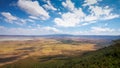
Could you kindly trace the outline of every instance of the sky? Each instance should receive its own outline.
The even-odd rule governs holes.
[[[58,34],[63,34],[82,35],[120,35],[120,0],[0,0],[0,35],[39,35]]]

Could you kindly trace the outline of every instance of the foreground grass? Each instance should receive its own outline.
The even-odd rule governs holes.
[[[32,56],[28,58],[20,60],[14,63],[5,65],[1,67],[0,68],[119,68],[120,66],[120,40],[116,40],[118,41],[114,41],[114,42],[111,46],[95,51],[86,53],[81,56],[66,56],[62,55],[50,56],[40,57],[36,56]]]

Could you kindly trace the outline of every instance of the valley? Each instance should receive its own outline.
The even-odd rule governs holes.
[[[99,39],[101,38],[85,37],[84,38],[78,37],[74,37],[68,36],[70,37],[63,36],[65,37],[61,36],[53,37],[48,36],[50,37],[13,37],[9,36],[11,37],[1,38],[0,45],[0,66],[2,66],[14,63],[21,61],[27,60],[27,59],[31,58],[31,62],[30,60],[31,63],[33,58],[33,62],[35,59],[35,63],[39,58],[39,62],[41,63],[48,62],[54,60],[62,60],[69,59],[76,56],[77,57],[85,55],[86,53],[95,51],[109,46],[111,42],[109,38],[109,40],[105,38]],[[7,39],[8,38],[10,39]],[[23,38],[25,39],[22,39]]]

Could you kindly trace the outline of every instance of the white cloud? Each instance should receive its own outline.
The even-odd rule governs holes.
[[[5,27],[4,26],[0,26],[0,29],[4,29]]]
[[[112,9],[111,9],[107,6],[104,8],[97,6],[89,6],[89,9],[92,11],[90,11],[92,15],[98,16],[102,15],[100,16],[105,15],[109,15]]]
[[[91,24],[96,23],[96,21],[93,21],[89,22],[85,22],[80,25],[83,26]]]
[[[112,11],[112,9],[107,6],[104,8],[97,6],[91,6],[88,8],[92,11],[90,11],[92,16],[93,14],[94,16],[99,18],[100,19],[106,20],[107,19],[111,19],[119,17],[119,15],[111,13]]]
[[[1,15],[4,16],[6,21],[11,23],[16,20],[17,20],[17,17],[16,17],[12,15],[10,14],[12,13],[6,12],[2,12]]]
[[[88,5],[89,14],[85,14],[82,10],[81,8],[77,8],[75,7],[73,2],[70,0],[66,0],[66,2],[62,2],[62,4],[65,8],[69,9],[69,11],[65,13],[61,14],[61,18],[55,18],[54,21],[57,26],[68,27],[74,27],[78,25],[84,26],[82,25],[88,25],[94,23],[95,23],[100,20],[106,20],[113,19],[119,17],[119,15],[117,14],[112,13],[113,9],[108,6],[102,7],[95,5],[98,4],[99,1],[102,1],[100,0],[87,0],[83,1],[86,2],[82,5],[87,6]]]
[[[13,25],[13,23],[21,25],[25,24],[27,22],[35,22],[33,20],[29,19],[23,19],[16,16],[13,16],[11,13],[7,12],[1,12],[1,15],[6,18],[4,20],[8,23],[12,23]]]
[[[60,33],[61,31],[56,28],[52,27],[44,27],[38,26],[34,27],[34,28],[29,26],[25,28],[16,27],[15,29],[15,27],[11,28],[6,27],[2,26],[0,26],[0,35],[40,35],[47,34],[51,34]],[[23,34],[21,34],[21,33],[22,33]]]
[[[107,27],[92,27],[88,30],[83,31],[79,31],[69,32],[68,34],[81,35],[120,35],[120,31],[117,29],[115,29]]]
[[[49,18],[50,17],[48,12],[43,9],[45,8],[43,8],[39,5],[38,1],[24,0],[19,0],[18,2],[18,6],[24,11],[33,16],[40,18],[41,20],[45,20]]]
[[[57,26],[68,27],[75,27],[75,26],[80,24],[81,21],[82,23],[84,16],[85,18],[85,15],[81,8],[77,8],[79,9],[75,8],[74,3],[73,4],[71,0],[66,0],[66,2],[62,2],[62,4],[64,7],[69,9],[71,11],[66,13],[61,14],[61,18],[55,18],[54,21]]]
[[[119,15],[117,14],[112,13],[113,9],[108,6],[103,7],[97,6],[98,5],[92,6],[90,5],[89,7],[90,13],[86,18],[85,16],[85,20],[88,20],[89,18],[89,22],[91,20],[106,20],[113,19],[119,17]]]
[[[42,29],[47,31],[59,33],[61,31],[53,27],[42,27],[44,28]]]
[[[98,19],[98,17],[91,15],[87,15],[89,16],[84,17],[84,21],[89,22],[94,21]]]
[[[56,33],[65,34],[82,35],[120,35],[120,29],[116,29],[105,27],[91,27],[91,29],[84,31],[79,31],[81,30],[77,31],[79,30],[74,31],[70,32],[72,31],[62,31],[54,27],[48,27],[50,26],[45,27],[39,26],[41,25],[37,26],[36,24],[36,27],[30,27],[22,28],[18,27],[14,28],[16,27],[10,28],[2,26],[0,26],[0,35],[38,35],[53,34],[58,34]]]
[[[39,20],[39,18],[34,16],[30,16],[28,17],[35,20]]]
[[[84,0],[84,2],[83,6],[86,6],[89,5],[87,6],[91,5],[96,4],[100,1],[103,1],[101,0]]]
[[[75,10],[75,8],[74,3],[70,0],[66,0],[66,2],[62,2],[62,5],[66,8],[67,8],[71,11]]]
[[[25,19],[30,22],[36,22],[34,20],[30,19]]]
[[[84,16],[86,15],[83,13],[81,8],[77,9],[79,10],[74,10],[74,12],[69,12],[62,14],[62,18],[55,18],[54,21],[55,22],[57,26],[69,27],[73,27],[77,25],[82,21]]]
[[[107,20],[116,18],[120,17],[120,15],[110,13],[112,14],[109,15],[104,17],[103,20]]]
[[[105,33],[109,32],[113,32],[115,30],[110,28],[104,27],[92,27],[91,30],[92,28],[91,32],[99,33],[103,32],[107,32]]]
[[[57,13],[60,15],[62,15],[62,13],[60,12]]]
[[[47,4],[43,5],[44,8],[48,10],[52,10],[56,11],[57,10],[50,2],[50,0],[48,0],[44,2],[47,2]]]

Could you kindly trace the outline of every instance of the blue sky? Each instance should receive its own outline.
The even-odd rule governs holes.
[[[83,35],[120,35],[120,0],[0,0],[0,35],[38,35],[57,34],[64,34]]]

